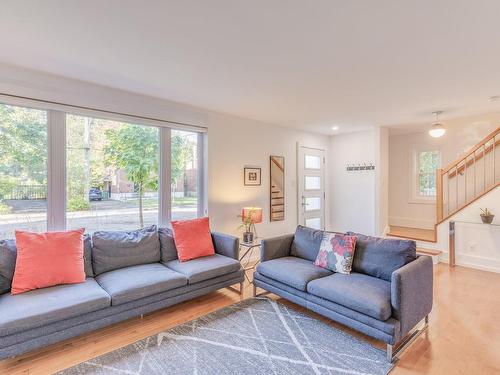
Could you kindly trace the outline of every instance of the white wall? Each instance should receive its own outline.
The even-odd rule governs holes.
[[[376,171],[366,171],[350,172],[346,171],[347,164],[360,163],[376,163],[376,140],[378,139],[376,130],[359,132],[332,136],[330,141],[329,162],[329,175],[331,203],[330,210],[330,224],[327,228],[336,231],[346,231],[350,230],[367,234],[377,234],[376,196]]]
[[[375,202],[376,222],[375,226],[376,234],[381,235],[385,234],[388,230],[389,218],[389,128],[379,127],[375,129],[375,152],[376,164],[375,176],[376,180],[375,183],[376,191]]]
[[[438,226],[438,242],[434,244],[429,243],[421,244],[422,247],[433,248],[443,251],[440,261],[448,262],[449,252],[449,221],[452,220],[456,221],[455,228],[455,242],[456,264],[459,265],[500,273],[500,187],[497,188],[468,206],[458,213]],[[480,213],[480,208],[487,207],[495,216],[493,223],[499,226],[481,224]]]
[[[263,224],[257,225],[258,234],[265,237],[273,235],[293,232],[297,224],[297,182],[296,178],[297,166],[297,141],[306,146],[328,150],[328,137],[262,124],[254,121],[239,119],[236,124],[234,119],[221,115],[212,117],[209,130],[209,210],[211,218],[218,229],[227,232],[233,232],[238,224],[236,217],[242,206],[258,206],[264,208]],[[281,222],[269,222],[269,196],[270,176],[269,155],[285,156],[285,214],[286,220]],[[243,165],[262,166],[262,183],[260,187],[243,186]]]
[[[418,146],[430,147],[441,150],[442,166],[445,166],[464,154],[472,147],[500,125],[500,112],[482,115],[462,118],[446,121],[447,132],[442,138],[431,138],[427,132],[428,126],[422,124],[422,131],[410,134],[391,134],[389,140],[389,224],[432,229],[436,221],[435,204],[414,203],[410,201],[410,154],[413,147]]]
[[[299,140],[303,145],[328,150],[329,140],[327,136],[300,131],[235,117],[155,98],[16,67],[0,65],[0,92],[88,107],[204,126],[208,128],[208,207],[213,229],[231,233],[237,233],[238,221],[237,217],[242,206],[249,205],[264,207],[264,222],[256,226],[260,236],[276,235],[293,231],[297,223],[296,186],[296,144]],[[285,156],[285,171],[286,221],[269,223],[269,155]],[[258,187],[243,187],[243,169],[245,165],[261,166],[262,170],[262,185]]]

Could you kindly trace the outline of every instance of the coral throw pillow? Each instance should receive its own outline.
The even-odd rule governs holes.
[[[31,290],[63,284],[81,283],[85,281],[84,262],[84,246],[83,239],[84,229],[61,232],[36,233],[21,231],[16,231],[17,258],[11,291],[12,295],[23,293]]]
[[[314,264],[317,266],[328,269],[332,271],[344,274],[350,274],[351,272],[355,248],[357,237],[347,235],[325,232],[320,247],[317,257]]]
[[[215,253],[210,230],[208,217],[205,217],[191,220],[177,221],[171,221],[174,238],[174,242],[177,249],[178,259],[182,262],[206,256],[214,255]]]

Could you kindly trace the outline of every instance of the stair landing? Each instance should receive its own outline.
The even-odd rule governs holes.
[[[436,238],[436,234],[435,230],[416,228],[397,226],[393,226],[391,225],[387,234],[387,236],[397,237],[429,242],[433,242],[433,243],[437,242]]]

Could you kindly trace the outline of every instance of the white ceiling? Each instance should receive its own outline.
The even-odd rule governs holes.
[[[181,1],[77,0],[3,0],[0,11],[0,62],[17,65],[214,110],[281,125],[329,133],[332,125],[338,125],[341,131],[351,131],[375,125],[396,126],[430,122],[430,112],[439,109],[444,110],[443,119],[500,109],[500,102],[490,103],[487,97],[500,94],[500,0],[379,0],[375,1],[315,0],[185,0]]]

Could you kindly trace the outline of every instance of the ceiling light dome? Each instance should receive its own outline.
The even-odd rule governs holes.
[[[438,121],[438,118],[442,111],[437,111],[432,113],[436,116],[436,121],[433,123],[431,128],[429,131],[429,135],[432,137],[437,138],[441,137],[446,133],[446,129],[442,123]]]

